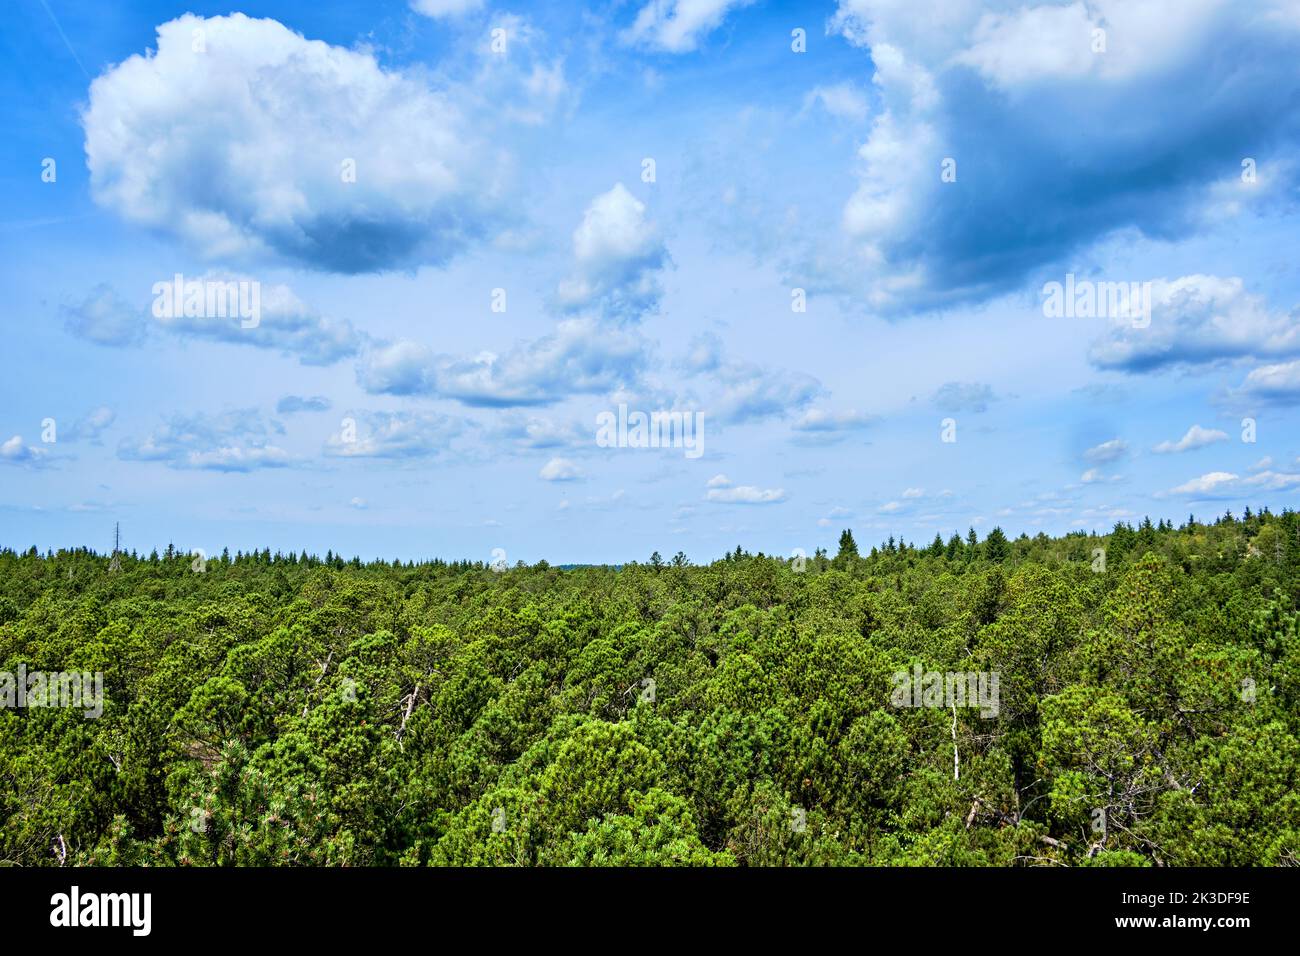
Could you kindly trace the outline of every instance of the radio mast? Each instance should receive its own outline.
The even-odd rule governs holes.
[[[120,523],[115,522],[114,544],[112,558],[109,567],[109,572],[117,572],[121,570],[120,557]]]

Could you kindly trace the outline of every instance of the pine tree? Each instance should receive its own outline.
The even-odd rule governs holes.
[[[1004,533],[1000,527],[995,527],[990,532],[985,541],[985,554],[988,560],[995,563],[1002,563],[1010,555],[1010,548]]]
[[[947,544],[945,551],[945,557],[949,560],[954,560],[961,556],[963,549],[963,543],[959,534],[954,531]]]
[[[840,566],[857,560],[859,556],[858,549],[850,529],[844,529],[839,540],[839,549],[835,561],[836,565]]]

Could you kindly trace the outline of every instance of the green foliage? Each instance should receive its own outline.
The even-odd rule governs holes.
[[[606,866],[931,865],[1244,866],[1300,863],[1300,522],[1265,510],[1212,523],[1118,525],[1108,536],[940,535],[920,549],[892,535],[864,557],[847,529],[832,561],[821,548],[804,564],[736,551],[700,567],[679,554],[617,568],[386,562],[227,552],[196,574],[185,554],[120,555],[118,569],[91,551],[0,552],[0,671],[100,672],[106,699],[96,720],[73,708],[0,707],[0,865],[415,865]],[[901,706],[893,698],[897,672],[998,674],[997,713],[947,706]]]

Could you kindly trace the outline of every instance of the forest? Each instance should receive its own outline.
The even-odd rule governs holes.
[[[1300,516],[1263,510],[1204,521],[1119,523],[1108,533],[1010,538],[998,529],[913,544],[891,538],[867,550],[845,529],[836,547],[795,559],[736,550],[706,565],[657,555],[616,567],[354,560],[253,550],[204,559],[176,552],[0,551],[0,674],[102,674],[101,713],[65,706],[22,706],[11,692],[0,707],[0,866],[1296,866],[1300,855]]]

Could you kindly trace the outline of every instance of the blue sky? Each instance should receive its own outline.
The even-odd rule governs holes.
[[[1296,506],[1300,496],[1300,267],[1296,252],[1300,127],[1300,5],[1293,0],[1068,3],[862,0],[817,4],[676,0],[534,7],[462,0],[221,5],[18,0],[0,30],[0,235],[5,355],[0,401],[0,543],[13,547],[108,546],[116,520],[129,547],[304,549],[376,556],[615,562],[682,550],[703,561],[737,546],[779,554],[833,546],[845,526],[863,543],[1003,527],[1009,534],[1108,529],[1117,521]],[[155,314],[155,286],[174,277],[258,283],[259,322]],[[703,415],[703,452],[599,445],[596,416],[619,409]],[[1078,287],[1115,282],[1148,290],[1150,314],[1048,315],[1043,289],[1072,275]]]

